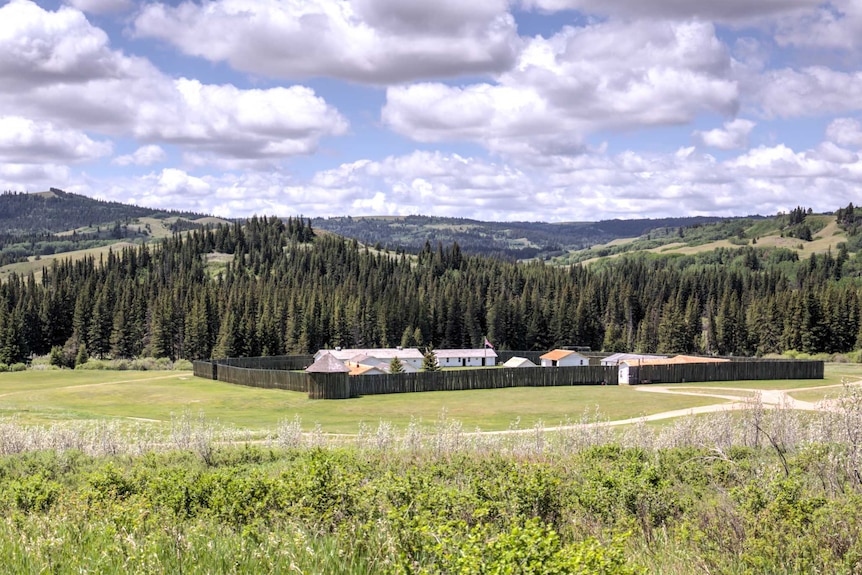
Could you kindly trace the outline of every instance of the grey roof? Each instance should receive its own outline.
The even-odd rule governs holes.
[[[402,359],[415,359],[422,360],[423,354],[416,348],[405,348],[401,349],[395,348],[382,348],[378,349],[342,349],[320,350],[316,355],[327,353],[342,361],[350,360],[358,355],[362,355],[381,360],[390,360],[395,357]]]
[[[434,354],[439,358],[472,358],[493,357],[497,357],[497,353],[492,349],[488,348],[482,349],[444,349],[434,350]]]
[[[636,360],[661,359],[665,359],[668,357],[663,355],[641,354],[621,353],[617,353],[601,359],[601,364],[606,365],[615,365],[623,361]]]
[[[320,358],[307,368],[305,371],[309,373],[349,373],[350,369],[343,363],[331,354],[329,353],[324,353]]]

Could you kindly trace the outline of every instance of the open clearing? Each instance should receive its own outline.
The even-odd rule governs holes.
[[[642,418],[663,419],[724,409],[751,399],[755,390],[762,390],[765,403],[781,397],[811,404],[839,393],[842,381],[862,379],[862,364],[828,364],[826,380],[804,380],[637,386],[588,386],[545,388],[522,388],[368,396],[349,400],[310,400],[302,393],[244,387],[195,377],[189,372],[79,371],[34,371],[0,374],[0,417],[16,417],[21,423],[44,424],[72,421],[110,419],[133,422],[147,421],[167,423],[174,416],[189,410],[226,425],[253,431],[273,430],[281,421],[299,416],[305,430],[319,424],[325,433],[357,433],[361,422],[375,426],[381,420],[403,429],[413,419],[429,424],[445,416],[461,422],[465,430],[504,431],[518,420],[520,428],[531,428],[539,422],[548,427],[579,422],[584,413],[621,424]]]

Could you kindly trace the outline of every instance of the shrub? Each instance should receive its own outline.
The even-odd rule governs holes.
[[[194,369],[194,367],[191,361],[183,359],[177,359],[173,364],[173,369],[181,371],[190,371]]]
[[[108,370],[112,368],[110,362],[103,360],[94,359],[90,359],[84,363],[81,363],[75,366],[75,370]]]
[[[19,362],[13,364],[9,366],[9,371],[14,372],[19,372],[24,371],[27,369],[27,365],[24,363]]]

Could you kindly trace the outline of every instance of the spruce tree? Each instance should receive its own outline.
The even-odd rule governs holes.
[[[389,373],[394,374],[404,373],[404,368],[402,363],[400,359],[396,356],[392,358],[389,364]]]
[[[433,351],[432,347],[428,347],[424,353],[423,356],[422,370],[428,372],[433,372],[440,371],[440,367],[437,362],[437,358]]]

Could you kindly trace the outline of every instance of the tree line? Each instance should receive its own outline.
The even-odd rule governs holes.
[[[626,256],[589,267],[553,267],[540,262],[523,264],[464,254],[457,243],[447,247],[426,243],[416,256],[378,251],[332,234],[316,234],[309,219],[253,218],[245,222],[197,229],[165,239],[160,245],[127,247],[103,257],[54,262],[40,274],[13,275],[0,286],[0,363],[10,364],[48,353],[67,366],[87,357],[126,358],[144,355],[187,359],[308,353],[324,347],[431,346],[438,348],[481,347],[485,336],[500,349],[539,350],[582,344],[596,350],[751,355],[786,351],[843,353],[858,347],[862,301],[856,273],[860,263],[844,249],[801,261],[790,251],[747,246],[682,257]],[[219,269],[210,261],[228,261]]]

